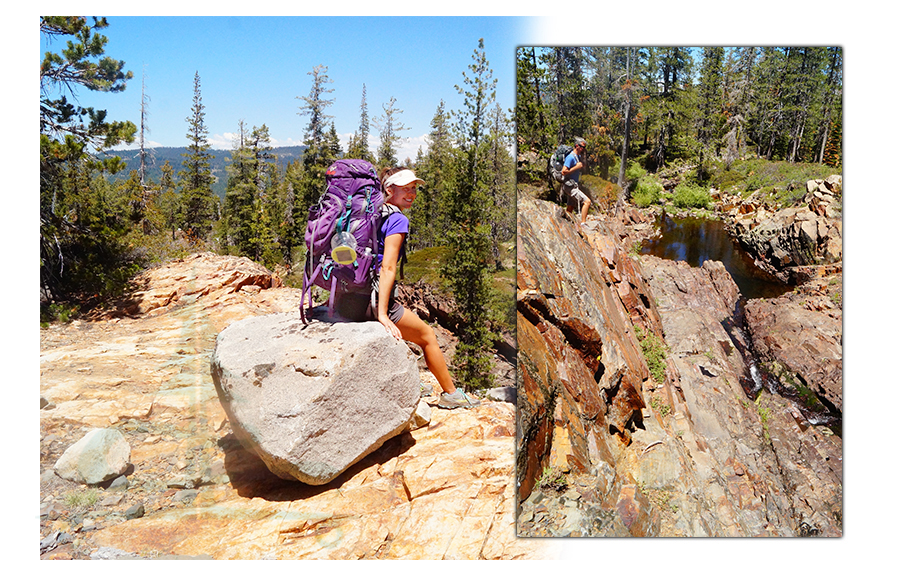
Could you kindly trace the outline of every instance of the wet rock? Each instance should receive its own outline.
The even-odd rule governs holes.
[[[772,375],[780,377],[782,385],[788,388],[809,388],[833,410],[842,411],[842,310],[831,305],[827,296],[821,295],[806,296],[796,293],[790,293],[774,299],[752,299],[746,306],[746,321],[752,337],[755,350]]]
[[[411,359],[406,345],[390,336],[378,322],[358,323],[337,323],[314,321],[304,327],[298,313],[281,313],[243,320],[232,324],[218,336],[212,359],[212,375],[219,397],[237,437],[248,448],[253,450],[276,476],[316,485],[329,482],[360,459],[406,428],[419,400],[419,378],[415,360]]]
[[[67,480],[90,485],[96,485],[115,478],[124,473],[128,468],[130,458],[131,448],[120,431],[113,429],[94,429],[66,450],[54,466],[56,474]]]

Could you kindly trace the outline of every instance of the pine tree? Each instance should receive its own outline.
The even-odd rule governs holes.
[[[514,136],[514,129],[512,121],[504,112],[500,105],[496,104],[489,114],[489,140],[488,159],[491,176],[489,197],[491,201],[489,217],[490,227],[491,249],[495,267],[498,271],[503,269],[500,243],[510,240],[516,233],[514,161],[509,152]]]
[[[397,156],[398,146],[402,139],[400,133],[408,129],[398,118],[404,111],[396,107],[396,98],[391,97],[388,103],[382,106],[384,114],[375,120],[376,128],[379,132],[380,145],[377,151],[377,165],[379,169],[398,165],[399,161]]]
[[[447,201],[446,193],[452,155],[451,135],[449,122],[451,116],[445,109],[445,103],[442,99],[430,123],[431,130],[426,137],[428,144],[428,151],[417,163],[417,176],[426,181],[410,210],[411,232],[408,238],[409,250],[413,250],[441,245],[445,241],[448,224],[444,206]]]
[[[359,127],[352,137],[348,146],[347,157],[362,159],[370,162],[374,162],[374,158],[369,149],[369,122],[366,97],[366,87],[363,83],[362,98],[360,106],[360,120]]]
[[[133,256],[123,238],[128,229],[127,219],[95,194],[95,175],[99,173],[115,173],[125,165],[118,157],[99,159],[92,155],[120,143],[132,143],[137,129],[133,123],[108,121],[104,110],[82,107],[68,100],[66,93],[75,96],[78,89],[115,93],[123,91],[132,73],[124,70],[124,63],[104,55],[107,38],[98,32],[108,26],[106,18],[94,18],[92,24],[82,17],[40,17],[40,32],[49,42],[67,37],[67,45],[60,53],[46,52],[40,66],[40,273],[42,302],[80,299],[84,300],[95,294],[109,294],[123,287],[129,271],[134,270]]]
[[[199,72],[195,72],[191,114],[186,119],[188,126],[187,138],[189,142],[187,153],[182,154],[185,158],[182,163],[183,169],[179,173],[181,190],[180,197],[182,205],[182,229],[196,239],[205,239],[211,230],[216,216],[218,200],[212,190],[213,177],[210,167],[211,156],[207,130],[204,119],[205,115],[201,93]]]
[[[480,39],[468,72],[464,74],[463,86],[456,86],[458,92],[464,96],[464,109],[456,113],[457,127],[456,139],[458,149],[452,184],[447,193],[450,227],[448,235],[448,243],[451,253],[442,269],[442,275],[450,285],[461,321],[464,325],[453,360],[454,370],[460,382],[467,388],[490,386],[492,377],[489,371],[488,349],[491,345],[492,336],[487,324],[488,308],[490,296],[488,269],[490,242],[487,207],[490,203],[488,197],[491,178],[487,153],[488,112],[494,102],[496,83],[484,51],[484,41]]]
[[[516,123],[517,142],[521,150],[532,149],[547,154],[552,146],[551,140],[555,140],[554,129],[549,109],[544,101],[542,83],[546,81],[544,70],[539,67],[535,47],[517,49],[516,66],[516,109],[515,113]],[[543,175],[542,168],[539,175]]]
[[[302,176],[293,184],[296,195],[294,219],[305,221],[310,206],[318,200],[325,183],[325,171],[334,158],[328,147],[326,139],[330,128],[334,126],[327,121],[333,117],[325,113],[327,108],[334,103],[334,99],[327,99],[327,95],[335,90],[327,87],[333,81],[327,76],[328,66],[317,65],[307,74],[312,76],[312,83],[308,97],[296,97],[304,102],[297,115],[309,117],[304,143],[307,147],[303,157]],[[298,232],[304,232],[300,228]]]
[[[724,98],[724,47],[703,47],[703,56],[700,75],[699,92],[699,111],[697,131],[697,136],[699,152],[698,161],[698,176],[701,180],[706,179],[710,164],[718,154],[718,146],[720,145],[725,119],[722,109]]]
[[[179,211],[180,205],[176,189],[174,169],[168,160],[162,165],[160,180],[158,184],[158,191],[153,197],[154,208],[160,215],[161,221],[160,228],[169,230],[173,239],[175,238],[175,232],[181,219]]]
[[[820,163],[825,163],[825,156],[827,144],[830,138],[830,128],[833,122],[832,118],[837,110],[838,117],[840,112],[842,85],[842,49],[838,47],[827,47],[827,70],[826,75],[827,79],[824,87],[823,106],[817,137],[818,156],[816,160]],[[832,157],[830,165],[834,165],[836,160]],[[838,158],[837,163],[841,163]],[[839,152],[840,147],[836,148]]]

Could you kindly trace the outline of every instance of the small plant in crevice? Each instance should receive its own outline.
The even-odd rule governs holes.
[[[559,491],[565,490],[568,486],[565,474],[561,469],[548,466],[545,467],[537,485],[541,489],[545,489]]]
[[[771,439],[768,422],[771,415],[771,409],[761,404],[762,392],[756,399],[755,403],[758,414],[759,414],[765,440],[767,443],[771,443]]]
[[[659,413],[662,418],[666,418],[672,412],[672,408],[666,403],[658,396],[654,396],[651,400],[651,408],[655,411]]]
[[[628,255],[634,258],[641,256],[642,244],[639,242],[632,242],[628,250]]]
[[[639,481],[636,485],[641,494],[648,498],[652,504],[662,511],[674,514],[679,511],[679,506],[673,501],[673,493],[664,489],[651,488]]]
[[[642,353],[647,363],[652,378],[659,384],[664,383],[665,379],[667,348],[663,340],[662,340],[650,330],[646,331],[638,325],[635,325],[635,334],[639,342]]]

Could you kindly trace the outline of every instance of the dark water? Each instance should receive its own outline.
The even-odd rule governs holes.
[[[693,218],[684,218],[674,219],[664,214],[661,224],[661,238],[645,242],[641,252],[670,260],[685,260],[690,266],[699,267],[707,260],[718,260],[722,262],[734,280],[745,299],[776,297],[794,288],[783,284],[754,265],[753,260],[730,238],[722,221]]]

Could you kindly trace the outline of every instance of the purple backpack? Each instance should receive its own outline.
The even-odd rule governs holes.
[[[329,313],[333,313],[335,294],[341,292],[371,293],[378,252],[377,233],[383,199],[377,174],[371,163],[357,159],[342,159],[334,162],[326,172],[326,190],[317,203],[310,208],[305,238],[307,253],[300,306],[301,318],[306,324],[308,316],[303,306],[308,296],[312,308],[312,286],[316,285],[329,291]]]

